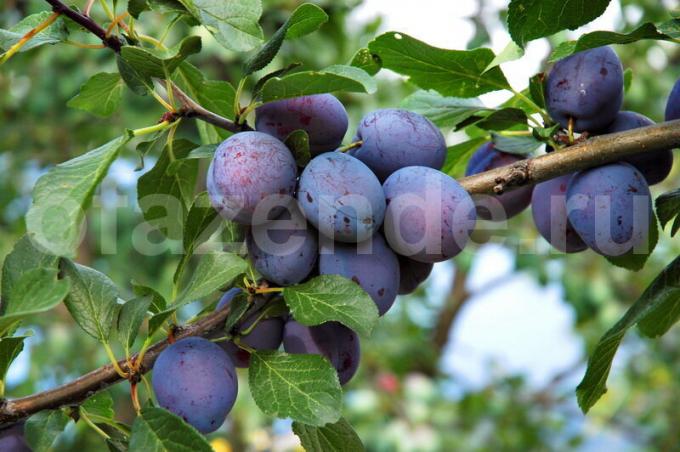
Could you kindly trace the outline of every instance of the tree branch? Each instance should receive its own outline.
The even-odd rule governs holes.
[[[102,40],[103,44],[115,51],[118,54],[123,44],[117,36],[113,35],[107,36],[106,30],[89,17],[69,7],[60,0],[44,0],[51,5],[54,12],[62,14],[77,23]]]

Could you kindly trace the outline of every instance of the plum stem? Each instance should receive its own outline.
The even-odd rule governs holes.
[[[338,152],[346,152],[350,150],[354,149],[363,145],[363,140],[358,140],[358,141],[350,143],[346,145],[342,146],[337,149]]]

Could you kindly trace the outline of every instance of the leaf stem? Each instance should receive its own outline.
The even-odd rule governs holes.
[[[283,292],[284,288],[256,288],[254,292],[258,294],[275,293],[279,293]]]
[[[27,43],[36,35],[48,27],[58,19],[61,14],[57,12],[53,12],[47,19],[40,24],[34,28],[28,31],[19,41],[10,47],[0,59],[0,65],[4,63],[8,60],[15,54]]]
[[[129,13],[126,11],[115,17],[111,24],[107,27],[106,32],[106,37],[110,36],[116,26],[127,17]]]
[[[112,11],[109,7],[106,1],[107,0],[99,0],[100,5],[101,5],[109,19],[112,21],[114,21],[115,17]]]
[[[115,356],[109,344],[107,343],[103,343],[105,350],[110,361],[117,373],[120,377],[126,379],[128,378],[128,374],[119,367],[118,361]]]
[[[358,141],[350,143],[346,145],[342,146],[337,149],[338,152],[346,152],[350,150],[354,149],[363,145],[363,141],[362,140],[358,140]]]
[[[80,48],[89,49],[102,49],[106,48],[106,45],[102,44],[89,44],[71,41],[69,40],[65,40],[67,41],[63,41],[63,43],[69,45]]]
[[[159,123],[155,125],[143,128],[131,130],[132,135],[136,137],[149,134],[156,132],[165,130],[176,122],[171,122],[166,120]]]
[[[86,411],[82,410],[81,410],[79,414],[80,414],[80,418],[84,420],[88,426],[89,426],[105,439],[110,440],[111,439],[109,435],[99,428],[89,417]]]

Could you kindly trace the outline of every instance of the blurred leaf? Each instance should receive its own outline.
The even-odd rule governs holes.
[[[446,50],[430,46],[403,33],[390,32],[379,36],[368,44],[370,51],[380,57],[383,67],[409,77],[410,81],[423,89],[433,89],[445,96],[464,97],[474,97],[488,92],[509,89],[509,85],[502,71],[497,67],[484,72],[488,65],[494,60],[495,56],[490,49],[477,49],[468,51]]]
[[[643,253],[634,249],[627,253],[620,256],[606,256],[607,261],[619,267],[632,271],[638,271],[642,269],[657,245],[659,236],[658,231],[658,223],[656,217],[652,211],[650,217],[650,221],[647,251]]]
[[[7,50],[22,39],[27,33],[48,19],[52,13],[51,11],[43,11],[38,13],[27,16],[8,30],[0,29],[0,49]],[[57,20],[44,30],[34,36],[22,46],[19,52],[23,52],[47,44],[53,44],[61,42],[67,39],[68,35],[68,31],[62,18],[58,18]]]
[[[292,427],[294,432],[300,439],[302,446],[306,452],[324,452],[328,451],[343,452],[360,452],[365,450],[361,440],[348,422],[343,417],[338,422],[320,427],[306,425],[298,422],[294,422]]]
[[[373,94],[377,89],[375,80],[362,70],[352,66],[334,65],[319,71],[307,71],[294,73],[286,76],[273,78],[267,81],[262,88],[261,95],[263,103],[289,98],[315,94],[330,93],[338,91],[359,92]]]
[[[129,452],[212,452],[212,448],[203,435],[176,415],[162,408],[147,407],[142,409],[141,413],[134,421],[130,438]]]
[[[657,215],[662,228],[663,230],[670,221],[674,219],[670,232],[672,238],[680,229],[680,189],[678,189],[673,191],[662,194],[655,201]]]
[[[246,76],[247,75],[264,68],[274,59],[285,39],[295,39],[311,33],[315,31],[328,21],[328,15],[319,7],[313,4],[305,3],[296,8],[286,22],[279,28],[268,42],[262,47],[258,53],[246,61],[244,71]]]
[[[2,269],[2,285],[1,297],[3,302],[0,308],[0,313],[4,313],[7,309],[8,303],[12,303],[12,298],[11,294],[12,290],[26,272],[37,268],[52,269],[56,270],[59,261],[58,257],[43,252],[36,247],[31,240],[28,235],[23,235],[19,241],[17,241],[9,255],[5,258]]]
[[[173,14],[183,14],[188,15],[190,14],[186,7],[181,4],[179,0],[128,0],[128,13],[136,19],[138,19],[141,13],[150,9],[156,10],[162,13]]]
[[[140,297],[127,301],[120,309],[117,324],[117,330],[119,338],[126,351],[130,350],[134,343],[151,303],[151,297]]]
[[[530,78],[529,91],[532,100],[541,108],[545,108],[545,98],[544,87],[545,73],[539,73]]]
[[[239,275],[245,272],[247,268],[247,263],[240,257],[234,254],[228,253],[214,253],[210,254],[202,255],[189,281],[173,307],[177,307],[200,299],[211,294],[221,288],[227,286]]]
[[[492,112],[478,121],[474,123],[475,126],[485,130],[506,130],[518,126],[527,126],[527,115],[523,110],[516,108],[504,108]]]
[[[362,48],[357,51],[353,57],[350,65],[359,68],[363,70],[372,76],[376,74],[381,70],[382,64],[379,57],[375,55],[367,48]]]
[[[4,396],[4,390],[5,386],[4,383],[7,372],[11,364],[23,349],[24,345],[24,340],[29,336],[16,336],[12,337],[4,337],[0,338],[0,396]]]
[[[113,419],[115,415],[114,406],[114,402],[110,392],[104,391],[95,394],[86,400],[80,407],[80,409],[85,410],[90,415],[106,419]]]
[[[122,99],[123,83],[119,73],[100,73],[91,77],[81,88],[79,94],[68,101],[67,106],[83,110],[102,117],[110,116],[113,112],[117,110]]]
[[[188,159],[213,159],[216,149],[218,145],[216,144],[210,144],[208,145],[202,145],[190,151],[188,155],[183,158]]]
[[[455,178],[464,174],[466,165],[470,157],[477,148],[489,140],[485,137],[479,137],[477,138],[473,138],[467,141],[448,147],[446,159],[441,171]]]
[[[614,356],[624,336],[630,327],[640,322],[641,330],[647,335],[658,335],[666,331],[670,321],[677,320],[677,304],[680,299],[680,258],[676,258],[672,263],[661,272],[625,314],[600,340],[589,358],[586,373],[576,391],[579,406],[585,414],[606,391],[606,381],[609,374]]]
[[[510,41],[506,46],[503,51],[496,56],[488,65],[485,69],[485,72],[493,68],[501,65],[505,63],[517,60],[524,56],[524,49],[520,47],[514,42]]]
[[[292,355],[275,351],[259,351],[251,354],[251,361],[249,369],[249,384],[252,396],[258,406],[265,414],[281,418],[288,418],[313,426],[320,426],[338,421],[341,417],[342,393],[336,371],[327,359],[319,355],[303,354]]]
[[[26,216],[26,224],[28,233],[35,242],[49,252],[58,256],[73,257],[80,241],[81,225],[95,190],[118,155],[120,148],[129,141],[130,137],[126,135],[117,138],[90,152],[58,165],[39,178],[33,190],[33,203]]]
[[[230,310],[225,322],[223,330],[227,333],[231,333],[232,329],[236,326],[243,317],[251,305],[248,299],[248,295],[242,291],[233,297],[228,306],[229,306]]]
[[[262,13],[262,5],[260,0],[179,0],[214,36],[217,41],[227,49],[239,52],[249,51],[260,44],[263,39],[263,32],[258,22]]]
[[[65,301],[66,306],[76,322],[84,331],[103,343],[107,343],[112,329],[115,325],[119,307],[117,303],[118,291],[114,283],[105,275],[91,268],[74,263],[65,259],[62,262],[62,273],[71,280],[71,290]]]
[[[624,93],[628,92],[632,84],[633,76],[633,72],[631,68],[628,68],[624,70]]]
[[[304,283],[284,288],[283,293],[284,298],[294,318],[302,324],[309,326],[318,325],[330,321],[338,321],[363,336],[368,336],[377,323],[378,319],[378,311],[375,304],[370,297],[357,283],[338,275],[320,275]]]
[[[302,130],[295,130],[287,136],[284,142],[295,158],[296,162],[299,167],[303,167],[307,165],[311,159],[311,156],[309,142],[309,137],[306,131]]]
[[[603,14],[609,4],[610,0],[511,0],[508,12],[508,29],[513,39],[520,47],[524,47],[526,43],[532,40],[552,35],[560,31],[567,29],[573,30],[592,21]]]
[[[209,239],[212,234],[217,230],[221,222],[218,218],[217,212],[212,206],[207,192],[201,192],[195,199],[187,215],[183,233],[183,245],[185,253],[192,253],[195,248]]]
[[[434,91],[429,91],[419,90],[404,99],[401,103],[401,107],[407,110],[415,112],[425,116],[432,121],[439,127],[454,127],[464,120],[481,111],[487,110],[479,99],[475,98],[467,98],[445,97]]]
[[[543,145],[543,143],[532,136],[506,136],[499,134],[492,134],[492,140],[494,143],[496,148],[502,151],[513,154],[524,156],[530,155],[531,154]]]
[[[52,445],[58,436],[63,432],[70,420],[61,410],[46,410],[33,415],[26,422],[24,428],[24,437],[31,448],[33,452],[47,452],[52,449]]]

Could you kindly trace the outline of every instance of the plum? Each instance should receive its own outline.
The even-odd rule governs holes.
[[[403,256],[399,256],[399,267],[400,281],[398,294],[403,295],[409,294],[415,291],[429,276],[433,268],[433,263],[424,263],[413,260]]]

